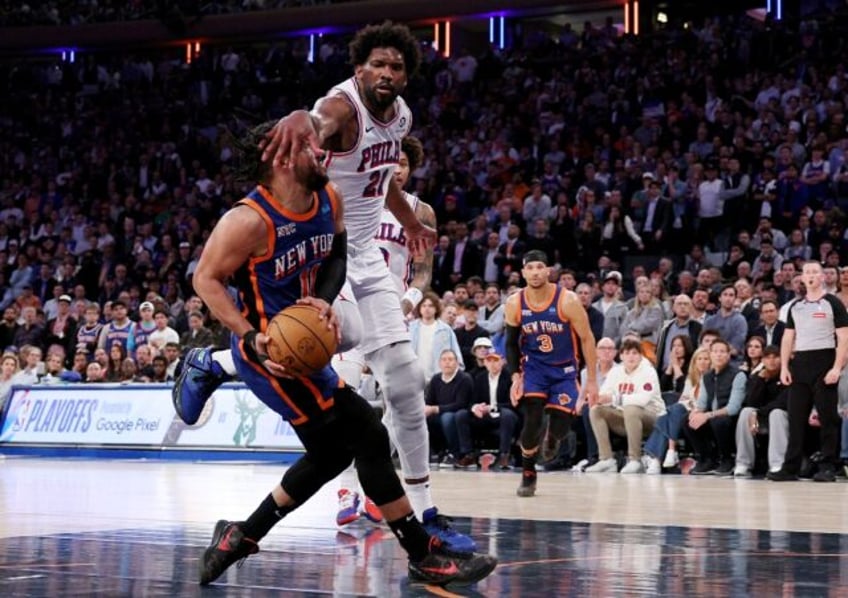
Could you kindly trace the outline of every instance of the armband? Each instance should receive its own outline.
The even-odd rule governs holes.
[[[421,290],[415,287],[410,287],[405,293],[402,298],[402,301],[408,301],[411,303],[413,310],[421,302],[423,298],[423,294]]]

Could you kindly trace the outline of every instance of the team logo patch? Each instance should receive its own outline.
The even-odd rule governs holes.
[[[568,394],[564,393],[563,393],[558,395],[558,401],[560,405],[565,406],[571,403],[572,399]]]
[[[648,392],[652,391],[652,384],[649,382],[648,382],[644,384],[643,389],[643,390]]]

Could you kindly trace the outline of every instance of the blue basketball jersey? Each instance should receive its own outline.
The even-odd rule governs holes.
[[[105,348],[108,352],[114,344],[118,344],[122,345],[127,355],[133,355],[135,348],[135,339],[133,334],[135,325],[134,321],[128,320],[124,326],[116,326],[113,320],[105,325],[106,332],[105,335]]]
[[[520,306],[521,350],[524,362],[525,376],[533,372],[540,372],[546,369],[560,370],[559,374],[569,378],[576,378],[578,374],[576,337],[568,320],[559,310],[560,301],[563,290],[557,286],[553,298],[549,304],[538,311],[531,308],[526,299],[526,290],[520,291]]]
[[[305,214],[296,214],[283,210],[264,187],[259,186],[235,205],[252,208],[263,218],[267,227],[267,250],[264,255],[252,258],[235,272],[234,280],[239,291],[238,304],[247,320],[259,331],[265,331],[269,322],[277,313],[303,297],[312,296],[319,265],[330,254],[334,235],[337,198],[329,186],[314,195],[313,207]],[[334,391],[341,385],[339,377],[329,365],[308,377],[292,379],[275,378],[245,352],[242,340],[233,335],[231,344],[238,373],[260,400],[294,425],[300,425],[320,417],[332,407]]]
[[[93,354],[97,347],[97,342],[103,326],[102,324],[96,323],[92,328],[85,325],[78,329],[77,334],[77,350],[84,349],[88,354],[89,359],[93,358]]]
[[[336,200],[326,188],[315,194],[315,201],[311,210],[303,214],[294,214],[281,208],[265,188],[259,186],[235,205],[247,206],[255,210],[265,221],[268,229],[268,247],[265,255],[252,258],[235,273],[235,282],[239,292],[239,306],[246,318],[257,330],[265,331],[268,321],[281,310],[293,304],[300,298],[312,295],[318,270],[322,260],[330,254],[335,228],[334,217]]]

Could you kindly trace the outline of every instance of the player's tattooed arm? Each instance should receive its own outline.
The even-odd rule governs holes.
[[[423,298],[423,294],[430,286],[432,278],[434,252],[432,245],[422,253],[412,255],[412,262],[413,276],[409,289],[402,299],[402,308],[405,316],[409,314]],[[434,210],[429,204],[419,201],[415,210],[415,214],[421,223],[434,229],[436,228],[436,220]]]

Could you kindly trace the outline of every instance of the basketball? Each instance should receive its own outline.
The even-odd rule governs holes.
[[[337,340],[334,331],[327,328],[327,321],[319,319],[319,311],[314,307],[307,305],[293,305],[278,313],[269,323],[265,334],[269,337],[268,353],[271,360],[283,366],[293,374],[299,376],[307,376],[321,369],[329,363],[337,348]]]

